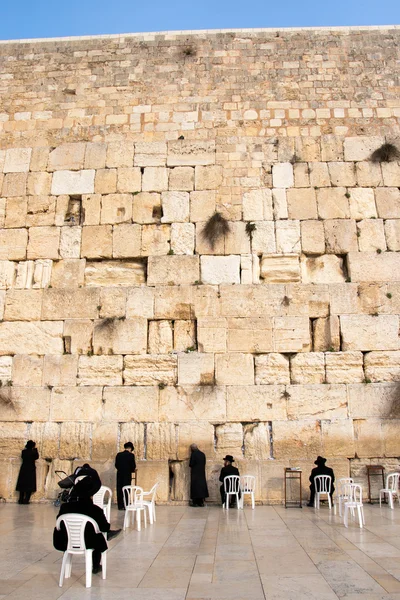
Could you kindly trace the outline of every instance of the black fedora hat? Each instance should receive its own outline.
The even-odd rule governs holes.
[[[98,492],[101,486],[101,482],[99,478],[88,475],[82,479],[74,486],[70,495],[76,498],[88,498],[92,496]]]
[[[314,463],[314,464],[319,465],[324,465],[326,463],[327,459],[323,457],[320,456],[319,455]]]
[[[232,455],[227,455],[222,459],[225,461],[231,462],[231,463],[235,461]]]

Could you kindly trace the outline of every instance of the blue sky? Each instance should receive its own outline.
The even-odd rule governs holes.
[[[284,1],[252,0],[171,0],[157,0],[142,2],[131,0],[21,0],[3,0],[0,22],[0,39],[11,39],[142,32],[150,31],[233,28],[359,25],[381,25],[400,24],[400,0],[337,0],[333,1],[313,0],[288,0]]]

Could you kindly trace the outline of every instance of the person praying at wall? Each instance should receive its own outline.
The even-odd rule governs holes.
[[[200,450],[198,448],[197,444],[192,443],[190,447],[191,451],[189,466],[191,470],[191,480],[190,497],[192,501],[192,506],[203,507],[206,498],[209,496],[205,473],[206,457],[204,453]]]
[[[226,455],[223,460],[224,462],[224,466],[221,470],[219,480],[223,484],[220,486],[220,490],[222,505],[224,506],[226,501],[226,497],[224,487],[224,481],[225,477],[233,475],[239,476],[239,472],[238,468],[234,467],[232,463],[234,462],[234,458],[230,455]],[[233,505],[233,498],[230,503]]]
[[[320,456],[319,455],[314,463],[317,467],[313,468],[310,475],[309,480],[311,482],[310,489],[310,500],[307,506],[312,507],[314,506],[315,488],[315,477],[319,475],[329,475],[331,478],[331,491],[330,495],[332,499],[332,497],[335,489],[333,484],[335,479],[333,469],[326,466],[325,464],[327,459]]]
[[[16,491],[20,492],[18,503],[21,504],[29,504],[32,493],[36,492],[36,470],[35,461],[39,459],[39,456],[36,444],[33,440],[29,440],[21,454],[22,462],[20,469],[16,487]]]
[[[135,455],[133,453],[134,447],[131,441],[124,444],[124,451],[117,453],[115,461],[115,467],[117,470],[117,480],[116,484],[117,490],[117,501],[119,510],[125,510],[122,487],[131,485],[132,479],[132,473],[134,473],[136,469]]]

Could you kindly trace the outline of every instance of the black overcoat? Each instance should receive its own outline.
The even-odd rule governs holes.
[[[119,452],[116,456],[115,463],[115,467],[119,476],[123,477],[131,477],[133,472],[135,472],[136,468],[135,455],[127,450]]]
[[[69,513],[79,513],[93,518],[97,523],[101,532],[108,532],[110,529],[110,525],[107,520],[101,507],[94,505],[91,498],[79,498],[78,500],[65,503],[61,505],[58,516]],[[97,550],[103,553],[107,548],[107,543],[102,533],[96,534],[91,524],[87,524],[85,531],[85,543],[87,548]],[[53,543],[55,548],[61,551],[65,551],[67,547],[67,534],[63,522],[59,531],[55,527],[53,535]]]
[[[203,499],[209,497],[205,471],[206,457],[202,451],[198,450],[194,450],[191,454],[189,465],[191,469],[191,484],[190,495],[191,499]]]
[[[39,456],[37,448],[26,448],[21,452],[22,464],[20,469],[16,487],[16,490],[20,492],[30,492],[32,493],[36,492],[36,472],[35,461],[38,460]]]

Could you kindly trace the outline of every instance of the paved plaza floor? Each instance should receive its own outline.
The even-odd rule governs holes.
[[[0,598],[10,600],[80,600],[85,599],[136,600],[279,600],[400,600],[400,506],[393,511],[386,506],[365,506],[366,528],[361,531],[353,521],[346,530],[339,517],[329,513],[327,506],[317,512],[309,508],[295,509],[267,506],[224,512],[221,508],[157,507],[157,523],[140,532],[130,529],[110,542],[107,580],[102,580],[100,575],[94,575],[92,588],[85,589],[83,560],[80,556],[74,559],[72,577],[64,582],[63,589],[58,586],[61,556],[52,546],[52,535],[57,509],[50,505],[30,505],[0,504]],[[123,513],[112,510],[112,527],[122,526]]]

